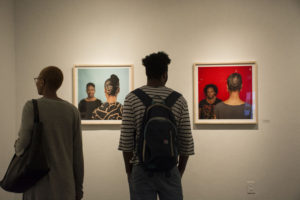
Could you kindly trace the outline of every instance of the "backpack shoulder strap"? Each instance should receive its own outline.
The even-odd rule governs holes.
[[[152,100],[145,92],[138,88],[139,89],[134,90],[133,92],[143,103],[146,107],[148,107],[152,104]]]
[[[39,123],[40,122],[39,119],[39,113],[37,101],[36,99],[32,99],[33,106],[34,110],[34,123]]]
[[[181,97],[181,94],[175,91],[173,91],[165,100],[166,105],[170,108],[175,104],[179,97]]]

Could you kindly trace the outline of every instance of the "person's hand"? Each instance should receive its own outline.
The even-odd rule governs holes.
[[[131,175],[131,171],[130,173],[126,173],[127,175],[128,183],[130,181]]]
[[[181,178],[182,178],[184,171],[179,168],[178,169],[178,170],[180,174]]]

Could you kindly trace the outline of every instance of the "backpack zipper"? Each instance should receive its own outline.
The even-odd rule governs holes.
[[[146,139],[144,137],[143,148],[143,163],[145,160],[145,151],[146,143]]]
[[[174,157],[174,153],[173,144],[173,138],[170,130],[170,134],[171,146],[171,153],[172,157]]]

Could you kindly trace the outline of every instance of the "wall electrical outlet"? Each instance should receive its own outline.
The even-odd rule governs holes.
[[[256,186],[255,181],[247,181],[247,193],[250,194],[256,194],[255,186],[255,184]]]

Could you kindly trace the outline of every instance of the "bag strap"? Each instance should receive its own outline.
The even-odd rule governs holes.
[[[170,108],[175,104],[179,97],[181,97],[181,94],[175,91],[173,91],[165,100],[165,104]]]
[[[40,122],[39,117],[39,113],[37,101],[36,99],[32,99],[33,106],[34,110],[34,123],[39,123]]]
[[[144,105],[145,105],[146,109],[152,104],[152,100],[145,92],[138,88],[139,89],[135,89],[135,90],[131,92],[134,94],[141,100]],[[134,148],[137,152],[139,150],[135,149],[137,148],[137,143],[136,139],[137,133],[137,129],[134,133]]]
[[[145,92],[138,88],[139,89],[134,90],[133,92],[143,103],[146,107],[148,107],[152,104],[152,100]]]

